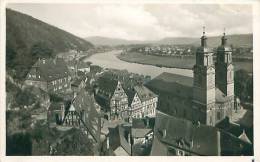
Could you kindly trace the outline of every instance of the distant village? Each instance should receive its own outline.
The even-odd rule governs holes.
[[[131,51],[137,52],[148,55],[167,56],[195,56],[197,47],[193,45],[142,45],[144,46],[132,48]],[[233,55],[236,57],[251,58],[252,60],[253,52],[253,48],[251,47],[232,47],[233,51]],[[213,48],[213,51],[216,52],[217,48]]]
[[[141,48],[137,50],[146,54],[165,55],[196,55],[196,63],[193,70],[194,78],[168,73],[163,73],[155,78],[128,72],[127,70],[120,70],[104,68],[85,61],[85,56],[79,51],[71,51],[59,54],[56,58],[40,58],[31,68],[24,82],[23,89],[28,89],[39,98],[38,102],[24,107],[26,109],[32,109],[33,122],[30,127],[37,127],[37,123],[47,124],[49,129],[54,129],[60,132],[66,132],[75,129],[82,133],[82,141],[91,141],[92,155],[139,156],[150,155],[154,156],[173,155],[181,156],[192,155],[218,156],[223,155],[253,155],[253,134],[252,111],[243,108],[239,99],[234,94],[234,68],[232,62],[232,50],[227,44],[225,34],[221,39],[221,44],[216,48],[217,54],[216,64],[213,60],[213,53],[207,46],[207,38],[204,32],[201,41],[201,46],[197,48],[193,47],[158,46]],[[48,147],[48,155],[59,155],[60,147],[64,142],[69,147],[65,140],[72,137],[65,133],[55,140],[49,141],[47,145],[37,141],[32,141],[32,155],[38,155],[42,153],[35,148]],[[7,110],[16,111],[20,109],[10,109],[7,104]],[[37,103],[38,109],[33,109]]]

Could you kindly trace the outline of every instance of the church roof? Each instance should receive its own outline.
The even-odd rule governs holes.
[[[228,99],[224,93],[218,88],[215,88],[215,93],[216,103],[222,103],[227,101]]]
[[[152,80],[147,83],[146,86],[160,96],[160,93],[158,92],[168,92],[172,94],[170,95],[173,95],[185,98],[192,98],[193,84],[193,78],[176,74],[175,74],[164,72]]]

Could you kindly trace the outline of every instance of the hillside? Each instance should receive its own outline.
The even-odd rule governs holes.
[[[237,35],[227,35],[228,42],[231,46],[231,44],[236,47],[252,47],[253,45],[253,35],[251,34],[241,34]],[[190,38],[186,37],[182,38],[175,38],[167,37],[169,38],[165,38],[158,41],[157,43],[162,44],[188,44],[199,45],[200,43],[199,38]],[[220,45],[221,40],[221,36],[215,36],[211,37],[208,37],[208,45],[212,47],[216,47]]]
[[[95,45],[105,45],[112,46],[123,45],[138,44],[142,44],[151,43],[152,41],[148,42],[150,41],[144,41],[130,40],[115,38],[104,37],[98,36],[94,36],[92,37],[88,37],[84,39],[94,44]]]
[[[166,44],[185,45],[194,45],[198,46],[200,43],[199,38],[189,37],[167,37],[157,41],[144,41],[128,40],[115,38],[111,38],[95,36],[96,37],[92,37],[84,38],[88,41],[96,45],[108,45],[112,46],[119,45],[141,44]],[[251,34],[240,34],[238,35],[227,35],[228,43],[231,45],[238,47],[252,47],[253,43],[253,35]],[[217,47],[220,43],[221,36],[214,36],[212,37],[208,37],[208,45],[212,47]]]
[[[56,53],[63,52],[73,49],[77,50],[86,51],[94,46],[92,44],[84,40],[58,28],[50,25],[34,18],[30,16],[20,13],[10,9],[6,9],[6,63],[7,71],[10,75],[16,79],[21,80],[26,74],[33,63],[40,57],[46,57],[55,56]]]

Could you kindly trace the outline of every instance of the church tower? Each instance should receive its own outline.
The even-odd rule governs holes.
[[[194,77],[193,88],[193,107],[194,113],[193,119],[202,123],[205,124],[214,126],[215,124],[215,72],[215,68],[213,60],[213,52],[207,46],[207,38],[205,35],[205,29],[203,26],[203,35],[201,38],[201,46],[197,49],[196,54],[196,63],[193,68]]]
[[[221,39],[221,44],[217,49],[217,58],[215,66],[216,66],[216,87],[220,89],[224,94],[229,101],[226,107],[227,110],[225,116],[231,116],[231,113],[234,106],[234,67],[232,61],[232,50],[227,44],[227,39],[225,35],[225,30]]]

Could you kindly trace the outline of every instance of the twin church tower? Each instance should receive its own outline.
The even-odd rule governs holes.
[[[221,39],[221,45],[217,49],[216,62],[213,61],[213,51],[207,47],[207,38],[203,29],[203,35],[201,38],[201,46],[197,49],[196,56],[196,62],[193,69],[194,76],[193,85],[193,109],[195,112],[197,120],[204,124],[213,126],[223,119],[227,117],[232,118],[232,111],[234,107],[234,68],[232,62],[232,50],[227,44],[227,39],[224,33]]]

